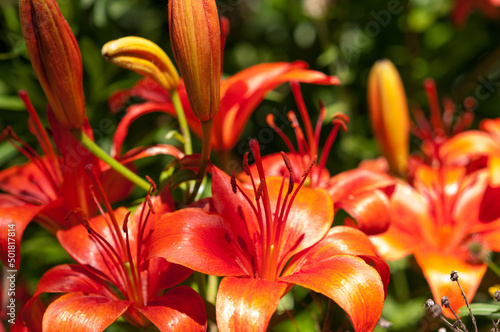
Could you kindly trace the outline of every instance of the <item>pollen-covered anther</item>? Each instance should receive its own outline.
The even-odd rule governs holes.
[[[237,192],[236,175],[234,170],[231,175],[231,185],[233,193],[236,194]]]
[[[450,275],[450,277],[451,281],[456,282],[458,279],[459,278],[458,273],[457,271],[453,270]]]
[[[288,194],[291,194],[293,190],[294,184],[294,172],[290,161],[287,155],[282,151],[281,154],[284,161],[286,167],[287,167],[289,174],[289,179]]]

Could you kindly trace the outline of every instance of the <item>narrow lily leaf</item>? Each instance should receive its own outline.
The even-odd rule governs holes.
[[[457,290],[457,285],[450,281],[450,273],[454,270],[458,272],[460,283],[467,298],[472,299],[487,269],[487,264],[469,264],[462,258],[455,253],[447,254],[439,251],[417,252],[414,255],[426,278],[431,290],[436,303],[440,303],[442,297],[447,296],[450,302],[450,306],[456,311],[464,304],[462,295]],[[449,318],[453,318],[451,311],[443,308],[443,314]]]
[[[3,265],[12,270],[19,268],[20,260],[20,248],[22,236],[26,227],[33,219],[45,206],[37,206],[29,204],[24,205],[18,206],[4,207],[0,208],[0,258]]]
[[[271,282],[261,279],[237,278],[226,277],[222,280],[217,294],[216,307],[217,324],[220,332],[235,331],[249,332],[254,331],[266,331],[270,319],[277,307],[281,298],[286,290],[288,284],[279,282]]]
[[[206,311],[201,297],[192,289],[186,286],[179,286],[169,291],[163,296],[149,301],[147,306],[136,309],[140,312],[154,324],[160,331],[165,332],[169,331],[187,332],[206,331],[207,323]]]
[[[238,262],[248,261],[236,247],[237,240],[231,227],[221,215],[207,213],[198,208],[187,208],[175,212],[157,221],[151,236],[148,258],[155,257],[162,257],[170,262],[182,265],[194,270],[207,274],[231,276],[238,276],[250,273],[250,271],[244,271]]]
[[[107,297],[87,295],[81,293],[70,293],[62,296],[50,304],[45,312],[42,325],[44,331],[58,331],[91,332],[101,332],[118,318],[132,305],[132,301],[120,300],[113,300]]]
[[[362,259],[354,256],[346,255],[337,255],[328,260],[324,260],[316,263],[305,265],[296,273],[279,278],[280,281],[297,284],[301,286],[323,294],[337,303],[349,316],[356,331],[372,331],[375,327],[380,317],[385,297],[384,286],[380,276],[377,271]]]

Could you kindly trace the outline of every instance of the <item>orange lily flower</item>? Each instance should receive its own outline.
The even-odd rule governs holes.
[[[439,152],[441,160],[446,164],[453,165],[469,165],[469,169],[472,165],[477,168],[485,166],[489,169],[490,181],[491,186],[496,187],[500,187],[500,118],[496,119],[485,119],[480,124],[480,130],[471,130],[463,132],[451,138],[441,147]]]
[[[481,215],[493,209],[499,210],[494,201],[495,192],[486,190],[489,182],[487,170],[480,170],[470,173],[465,166],[446,166],[435,168],[422,164],[415,170],[413,186],[402,182],[397,185],[391,200],[391,223],[387,232],[370,238],[376,247],[379,254],[386,260],[394,260],[413,254],[422,270],[435,299],[439,303],[442,296],[448,296],[452,307],[457,308],[463,306],[462,295],[456,291],[454,284],[450,282],[450,271],[457,270],[460,276],[460,281],[469,300],[473,298],[487,267],[485,259],[489,251],[500,251],[500,220],[485,223],[481,222]],[[447,309],[444,314],[452,315]]]
[[[303,188],[311,167],[306,169],[299,183],[295,184],[292,167],[287,157],[283,157],[289,171],[283,178],[265,176],[258,143],[254,139],[249,144],[257,163],[259,186],[247,191],[236,179],[234,173],[231,179],[215,166],[212,171],[212,210],[208,212],[201,208],[188,208],[177,211],[159,220],[153,227],[149,257],[163,257],[170,261],[210,275],[224,276],[218,290],[216,304],[217,323],[220,331],[265,331],[281,297],[295,284],[326,295],[347,312],[356,331],[371,331],[379,319],[384,300],[389,271],[386,263],[376,256],[368,239],[362,232],[345,226],[331,227],[333,216],[333,205],[328,193],[322,189]],[[253,177],[247,167],[248,175]]]
[[[355,221],[349,220],[348,225],[357,227],[368,235],[374,235],[385,231],[389,227],[390,197],[394,188],[394,179],[386,174],[368,169],[357,169],[343,172],[332,177],[325,166],[333,143],[340,129],[347,130],[348,117],[342,114],[336,114],[331,122],[334,125],[325,142],[318,165],[313,165],[310,170],[310,180],[304,184],[311,188],[322,188],[327,190],[333,200],[335,211],[343,208]],[[326,109],[320,101],[320,113],[314,130],[300,90],[298,82],[292,82],[291,85],[305,129],[305,135],[300,125],[296,115],[293,111],[288,112],[288,117],[296,136],[297,148],[295,148],[291,141],[274,122],[274,116],[270,113],[267,118],[267,122],[285,142],[290,151],[288,157],[293,170],[304,169],[315,158],[319,151],[319,142],[321,131],[321,127],[326,116]],[[281,154],[277,153],[262,157],[262,162],[268,176],[282,176],[288,173],[287,167],[283,164]],[[237,177],[248,188],[252,188],[252,183],[243,171]],[[252,164],[249,169],[256,181],[255,185],[259,184],[257,164]],[[302,174],[296,171],[293,175],[295,182],[300,182]],[[243,162],[248,164],[248,159]]]

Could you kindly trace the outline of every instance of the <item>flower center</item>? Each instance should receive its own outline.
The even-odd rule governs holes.
[[[265,175],[259,146],[257,140],[250,140],[250,148],[255,158],[255,163],[257,167],[259,177],[257,182],[251,174],[248,162],[248,152],[244,155],[243,166],[246,175],[250,177],[254,194],[254,200],[250,199],[237,183],[234,171],[231,178],[231,183],[234,194],[240,192],[248,202],[253,211],[257,221],[257,232],[260,241],[257,246],[260,253],[255,252],[252,256],[252,263],[255,268],[253,269],[255,278],[262,278],[271,281],[275,281],[280,274],[284,266],[282,261],[284,257],[282,250],[285,227],[293,202],[298,192],[306,180],[316,160],[316,156],[313,157],[308,166],[302,174],[300,182],[295,187],[295,174],[288,156],[282,152],[283,160],[288,171],[287,175],[283,177],[273,211],[271,204],[271,200]],[[285,182],[288,177],[288,185],[285,192]],[[259,257],[263,259],[256,259]]]
[[[296,100],[306,133],[305,135],[301,128],[296,114],[292,111],[288,112],[288,118],[295,133],[297,145],[296,150],[289,138],[283,132],[274,122],[274,114],[268,114],[266,121],[271,128],[280,136],[288,147],[289,151],[300,156],[299,161],[301,167],[305,169],[312,158],[318,154],[318,150],[322,124],[326,116],[326,109],[322,101],[319,102],[320,106],[320,113],[314,131],[312,127],[311,120],[303,99],[299,84],[296,81],[291,83],[293,93]],[[340,127],[346,132],[349,119],[345,114],[339,113],[334,115],[331,123],[334,125],[326,140],[318,165],[311,169],[311,187],[316,187],[321,185],[321,175],[325,168],[328,156],[336,137]],[[294,173],[295,180],[300,181],[300,175]]]

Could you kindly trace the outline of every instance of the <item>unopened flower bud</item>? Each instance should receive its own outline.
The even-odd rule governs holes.
[[[220,26],[215,0],[169,0],[169,31],[174,57],[184,82],[191,108],[197,118],[203,122],[210,121],[216,114],[220,105],[221,53]]]
[[[20,12],[20,20],[23,34],[29,56],[36,74],[52,109],[58,121],[65,126],[71,129],[81,128],[85,119],[85,104],[82,84],[83,72],[81,54],[76,40],[67,22],[62,15],[55,0],[20,0],[19,4]]]
[[[108,61],[117,66],[134,71],[144,76],[152,78],[160,85],[167,90],[175,89],[178,85],[180,80],[178,73],[167,54],[156,44],[144,38],[130,36],[107,42],[102,49],[102,54]]]
[[[372,68],[369,75],[368,84],[368,99],[371,121],[375,136],[384,156],[387,158],[391,171],[395,172],[402,175],[406,173],[408,164],[409,148],[409,136],[410,122],[406,96],[400,76],[395,66],[388,60],[379,60]]]

